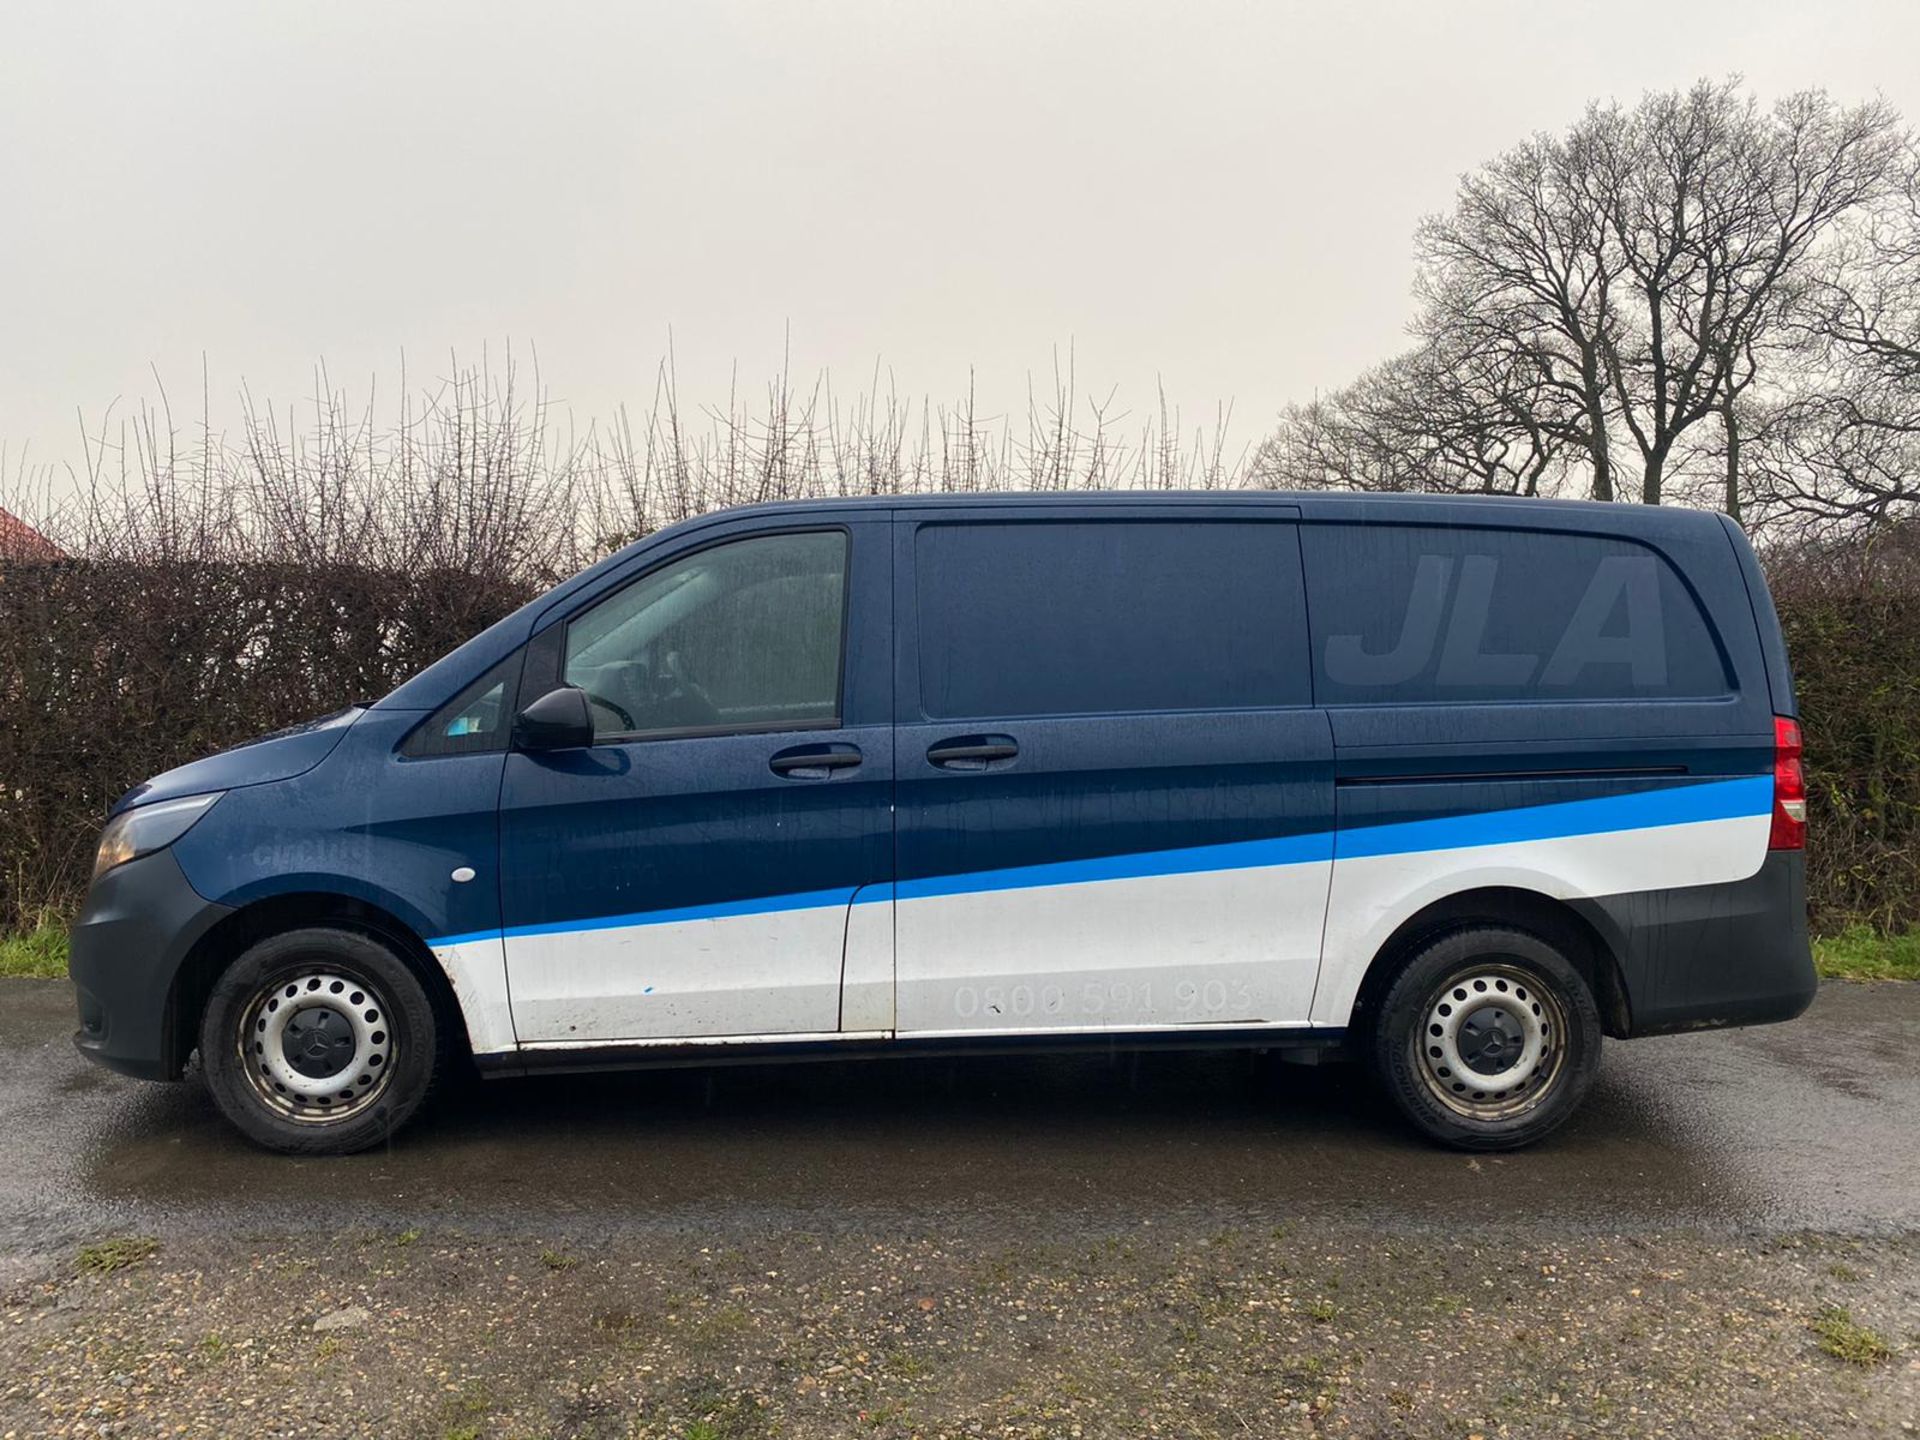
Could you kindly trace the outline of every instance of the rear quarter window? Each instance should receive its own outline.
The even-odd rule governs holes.
[[[1734,683],[1722,646],[1692,591],[1670,561],[1651,547],[1620,537],[1515,529],[1367,524],[1310,524],[1302,527],[1316,697],[1321,704],[1500,702],[1711,698],[1730,694]]]

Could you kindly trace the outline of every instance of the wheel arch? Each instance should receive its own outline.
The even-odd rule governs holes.
[[[185,956],[174,979],[167,1006],[168,1069],[177,1076],[196,1044],[201,1020],[218,976],[252,944],[271,935],[311,926],[325,926],[355,931],[387,944],[417,976],[433,1005],[440,1035],[463,1059],[471,1056],[469,1033],[448,975],[421,937],[391,912],[362,898],[327,892],[298,892],[259,899],[232,911],[201,936]]]
[[[1459,930],[1491,925],[1523,930],[1554,946],[1568,957],[1592,989],[1606,1035],[1620,1039],[1631,1033],[1631,1007],[1616,949],[1588,919],[1567,902],[1536,891],[1514,887],[1488,886],[1457,892],[1434,901],[1404,920],[1375,952],[1360,983],[1348,1024],[1354,1034],[1364,1033],[1377,1012],[1379,999],[1401,967],[1419,948],[1440,936]]]

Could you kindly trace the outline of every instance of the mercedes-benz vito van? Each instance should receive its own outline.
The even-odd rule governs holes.
[[[377,701],[170,771],[133,789],[112,811],[71,953],[84,1054],[135,1077],[177,1079],[195,1049],[218,1105],[254,1141],[288,1152],[349,1152],[391,1136],[455,1062],[498,1077],[545,1069],[1034,1046],[1242,1046],[1306,1058],[1346,1051],[1371,1061],[1400,1109],[1429,1137],[1476,1150],[1520,1146],[1566,1120],[1593,1081],[1603,1039],[1793,1018],[1815,992],[1803,897],[1804,783],[1788,658],[1760,570],[1740,531],[1718,514],[1617,505],[1396,496],[1123,495],[938,497],[782,504],[714,514],[649,536],[537,599]]]

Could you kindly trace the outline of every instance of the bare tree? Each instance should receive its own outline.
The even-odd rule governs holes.
[[[1284,487],[1536,495],[1557,480],[1562,440],[1558,428],[1546,420],[1554,399],[1540,370],[1527,356],[1493,351],[1468,354],[1430,343],[1386,363],[1332,396],[1286,410],[1278,429],[1257,451],[1248,472],[1255,483]]]
[[[1909,140],[1901,159],[1898,185],[1883,204],[1863,214],[1830,269],[1818,281],[1815,292],[1816,323],[1821,336],[1870,365],[1891,383],[1920,388],[1920,142]]]
[[[1495,353],[1536,373],[1549,408],[1522,421],[1582,450],[1591,468],[1591,494],[1602,501],[1614,499],[1615,483],[1609,428],[1615,399],[1606,362],[1624,322],[1618,293],[1625,261],[1610,242],[1592,132],[1601,112],[1590,112],[1588,122],[1564,136],[1537,135],[1462,180],[1452,212],[1425,220],[1416,234],[1421,312],[1415,332],[1448,338],[1455,354]]]
[[[1810,256],[1841,220],[1885,194],[1901,141],[1897,114],[1881,102],[1841,108],[1819,91],[1796,94],[1765,113],[1731,81],[1650,95],[1633,108],[1595,104],[1564,135],[1535,138],[1463,179],[1453,211],[1426,221],[1419,232],[1421,330],[1463,337],[1463,354],[1526,357],[1552,405],[1533,421],[1586,454],[1596,500],[1616,498],[1619,447],[1628,446],[1640,463],[1639,499],[1660,504],[1688,431],[1712,417],[1726,426],[1724,495],[1738,509],[1741,397],[1761,379],[1764,359],[1782,336]]]
[[[1920,513],[1920,150],[1910,147],[1904,159],[1900,186],[1882,203],[1861,214],[1808,287],[1795,321],[1801,348],[1794,384],[1751,408],[1753,490],[1758,504],[1776,524],[1788,517],[1804,527],[1896,521]]]
[[[1799,289],[1795,281],[1816,246],[1845,217],[1883,197],[1892,182],[1899,145],[1898,115],[1881,101],[1843,109],[1819,92],[1796,93],[1765,114],[1732,83],[1700,83],[1685,94],[1650,95],[1624,126],[1609,127],[1625,144],[1603,171],[1608,183],[1607,213],[1637,300],[1632,324],[1608,340],[1618,413],[1642,457],[1644,501],[1659,504],[1674,446],[1690,427],[1716,415],[1735,428],[1725,453],[1731,508],[1738,510],[1738,399],[1754,382]]]

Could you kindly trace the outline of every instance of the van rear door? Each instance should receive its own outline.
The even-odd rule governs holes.
[[[1313,626],[1316,699],[1327,708],[1336,740],[1339,831],[1316,1020],[1345,1025],[1369,966],[1399,928],[1435,902],[1469,891],[1517,890],[1575,903],[1632,894],[1656,897],[1752,877],[1768,856],[1775,729],[1767,677],[1745,584],[1718,518],[1697,512],[1433,500],[1381,504],[1333,497],[1313,502],[1301,529]],[[1718,974],[1689,941],[1626,955],[1623,976],[1639,1026],[1658,1020],[1660,1006],[1739,992],[1739,977]]]
[[[1137,504],[904,509],[896,514],[897,1008],[901,1035],[1070,1032],[1304,1022],[1311,1005],[1330,871],[1333,788],[1329,722],[1311,706],[1300,558],[1291,507],[1169,501]]]

